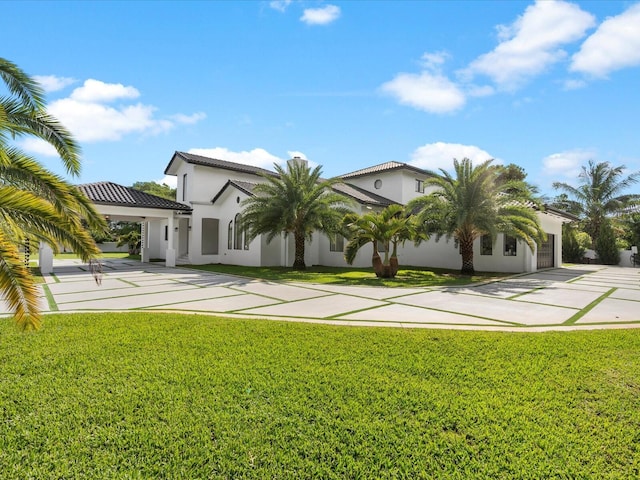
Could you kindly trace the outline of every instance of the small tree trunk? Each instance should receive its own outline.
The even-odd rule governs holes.
[[[396,257],[395,255],[390,257],[389,265],[390,267],[390,278],[394,278],[396,276],[399,269],[399,265],[397,255]]]
[[[299,234],[298,232],[294,232],[295,254],[294,258],[293,269],[298,270],[305,270],[306,268],[304,257],[305,255],[305,238],[304,234]]]
[[[461,274],[466,275],[474,275],[475,273],[473,262],[473,238],[465,238],[460,240],[460,247],[462,258],[462,265]]]
[[[393,242],[393,250],[391,256],[389,260],[390,270],[390,278],[395,278],[399,269],[399,264],[397,256],[397,242]]]
[[[383,263],[377,248],[376,242],[373,242],[373,246],[372,265],[375,273],[377,277],[381,277],[383,273]]]

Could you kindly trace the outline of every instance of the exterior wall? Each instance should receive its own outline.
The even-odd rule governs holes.
[[[538,215],[542,228],[546,233],[555,235],[554,242],[554,266],[558,267],[562,266],[562,220],[556,216],[543,213],[539,213]],[[537,269],[536,256],[534,255],[534,271]]]
[[[117,245],[118,242],[102,242],[104,243],[99,243],[97,244],[100,249],[103,253],[124,252],[128,252],[128,245],[123,245],[119,247]]]
[[[178,200],[181,201],[182,174],[187,173],[188,191],[184,201],[194,208],[189,223],[189,261],[194,264],[221,263],[255,266],[292,265],[295,251],[293,237],[278,237],[268,244],[265,237],[258,237],[250,243],[249,250],[228,249],[228,226],[242,210],[241,203],[248,195],[231,186],[211,205],[211,200],[230,179],[254,182],[261,181],[260,176],[217,168],[188,164],[184,161],[177,170],[178,182]],[[431,238],[416,248],[411,241],[400,247],[398,253],[400,265],[455,269],[462,268],[459,251],[453,240]],[[416,191],[416,179],[425,180],[416,172],[400,169],[348,179],[348,182],[402,204],[424,194]],[[504,235],[498,235],[490,255],[480,255],[480,238],[474,244],[474,265],[477,271],[516,272],[535,271],[537,267],[536,256],[524,242],[518,241],[516,256],[504,256]],[[330,240],[325,234],[315,233],[310,241],[306,241],[305,264],[310,265],[347,266],[343,252],[330,252]],[[219,220],[218,245],[218,254],[205,255],[201,254],[202,218],[214,218]],[[540,213],[541,225],[546,232],[555,235],[555,265],[561,266],[561,219],[556,216]],[[371,267],[372,245],[367,245],[359,251],[353,264],[357,267]],[[163,238],[165,222],[150,222],[150,238]],[[159,249],[152,243],[151,258],[164,258],[167,241],[161,241]],[[185,222],[174,222],[180,226],[181,237],[174,237],[176,250],[181,248],[179,240],[184,241]],[[381,180],[382,184],[379,189],[375,188],[375,180]],[[366,211],[365,207],[359,206],[360,213]]]
[[[403,182],[397,171],[390,171],[386,172],[381,172],[354,178],[349,178],[344,181],[374,193],[387,198],[396,202],[402,203],[403,193]],[[381,187],[378,189],[375,188],[375,184],[376,180],[381,180]]]

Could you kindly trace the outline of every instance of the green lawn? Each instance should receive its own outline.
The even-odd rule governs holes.
[[[294,270],[288,267],[250,267],[234,265],[211,264],[207,265],[190,265],[189,268],[213,272],[217,272],[276,281],[303,282],[322,284],[333,284],[400,287],[455,286],[503,278],[510,274],[480,272],[471,277],[460,275],[459,271],[421,267],[401,267],[396,277],[392,279],[382,279],[375,276],[372,268],[348,268],[316,266],[310,267],[303,271]]]
[[[99,478],[239,479],[467,478],[638,478],[640,469],[640,336],[635,329],[534,334],[346,327],[265,321],[231,320],[199,315],[139,313],[131,314],[83,314],[46,316],[42,331],[23,334],[7,319],[0,326],[0,479]]]

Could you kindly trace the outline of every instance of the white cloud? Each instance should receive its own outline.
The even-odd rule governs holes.
[[[468,85],[465,87],[466,93],[470,97],[483,97],[490,96],[495,94],[495,90],[492,86],[486,85],[481,86],[473,85]]]
[[[298,157],[305,160],[308,160],[307,156],[302,152],[298,151],[287,151],[287,153],[290,159],[291,158]]]
[[[567,90],[574,90],[582,88],[586,86],[586,82],[584,80],[576,79],[567,79],[564,83],[564,89]]]
[[[550,65],[564,59],[567,55],[562,46],[576,41],[583,37],[588,29],[595,24],[594,16],[580,9],[578,5],[562,1],[539,1],[527,7],[524,13],[510,26],[498,26],[498,36],[501,42],[494,50],[479,57],[463,72],[470,76],[481,74],[488,76],[502,88],[512,90],[528,79],[543,72]]]
[[[546,176],[562,177],[574,179],[580,174],[582,165],[586,164],[590,160],[595,158],[596,154],[592,150],[574,149],[549,155],[543,159],[543,171]]]
[[[197,112],[191,115],[179,114],[175,114],[170,116],[171,119],[178,123],[185,124],[194,124],[204,119],[208,116],[203,112]]]
[[[137,98],[141,95],[138,90],[131,86],[125,86],[121,84],[112,84],[93,79],[89,79],[84,82],[83,86],[75,89],[72,93],[70,98],[77,101],[84,102],[108,102],[119,98],[130,99]]]
[[[58,157],[58,153],[54,147],[49,143],[41,139],[32,137],[30,138],[26,138],[19,141],[18,144],[23,150],[30,153],[37,154],[50,157]]]
[[[608,18],[597,29],[582,45],[580,50],[572,57],[571,70],[599,77],[604,77],[611,72],[626,67],[640,65],[640,3],[636,3],[620,15]]]
[[[139,102],[135,104],[126,104],[126,101],[140,96],[140,92],[135,87],[118,84],[110,84],[98,80],[88,79],[81,87],[75,88],[69,97],[56,100],[49,104],[48,111],[55,117],[81,142],[112,141],[120,140],[124,135],[133,133],[156,134],[169,131],[179,124],[193,124],[206,118],[206,113],[200,112],[189,115],[181,113],[170,115],[165,118],[156,118],[157,108],[151,105],[146,105]],[[104,105],[119,98],[123,103],[116,106]]]
[[[439,73],[442,66],[450,56],[447,52],[443,51],[438,52],[425,52],[421,58],[422,66],[423,64],[424,69],[428,70],[432,72],[437,72]]]
[[[213,148],[192,148],[187,152],[194,154],[227,161],[264,168],[272,171],[274,163],[281,164],[286,163],[286,160],[278,157],[261,148],[255,148],[249,151],[245,151],[235,152],[223,147],[217,147]]]
[[[162,179],[158,180],[155,180],[155,183],[157,183],[161,185],[165,184],[172,188],[177,188],[177,176],[165,175]]]
[[[277,10],[281,12],[285,12],[285,11],[290,4],[291,4],[292,0],[271,0],[269,4],[270,8]]]
[[[424,71],[420,74],[399,73],[395,78],[381,86],[382,91],[393,96],[402,104],[433,113],[446,113],[454,111],[464,106],[466,99],[464,93],[452,82],[444,76]]]
[[[72,78],[68,77],[59,77],[54,75],[38,76],[37,75],[33,77],[42,87],[46,92],[52,92],[61,90],[66,87],[76,82],[76,80]]]
[[[138,103],[139,104],[116,108],[96,103],[89,103],[77,101],[72,98],[65,98],[51,103],[48,110],[55,117],[80,141],[91,142],[106,140],[119,140],[123,135],[134,132],[144,132],[157,133],[168,130],[174,125],[169,121],[154,119],[155,107]]]
[[[454,143],[436,142],[418,147],[411,155],[410,164],[424,169],[433,170],[443,169],[449,171],[452,169],[454,158],[460,160],[467,157],[475,163],[479,163],[494,158],[494,157],[484,150],[474,145],[466,145]],[[495,164],[501,163],[497,158]]]
[[[310,25],[326,25],[338,19],[341,13],[340,8],[334,5],[326,5],[326,7],[305,9],[302,16],[300,18],[301,21]]]

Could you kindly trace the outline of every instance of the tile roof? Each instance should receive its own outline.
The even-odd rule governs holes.
[[[99,182],[94,183],[78,185],[78,188],[95,204],[133,207],[166,209],[171,210],[192,211],[189,206],[170,200],[117,184],[110,182]]]
[[[211,201],[211,203],[215,203],[217,200],[223,193],[227,188],[231,186],[236,188],[248,195],[253,196],[253,190],[257,184],[249,182],[236,180],[228,180],[225,184],[216,195],[215,195]]]
[[[398,202],[396,202],[353,185],[344,183],[339,183],[332,186],[334,191],[351,198],[362,204],[378,206],[387,206]],[[213,198],[211,203],[215,203],[229,187],[234,187],[248,195],[252,196],[257,183],[235,180],[228,180],[218,193]]]
[[[342,178],[349,178],[362,176],[387,171],[399,169],[404,169],[408,170],[425,175],[429,175],[429,172],[425,170],[419,168],[408,164],[399,162],[392,161],[381,164],[351,172],[340,176]]]
[[[274,172],[258,167],[207,157],[199,155],[176,151],[169,164],[164,171],[165,174],[170,174],[169,171],[175,159],[178,158],[188,163],[193,164],[220,168],[235,171],[259,175],[275,175]]]
[[[391,200],[351,184],[344,183],[340,183],[333,186],[333,190],[337,192],[352,198],[362,204],[381,206],[386,206],[397,203]]]

